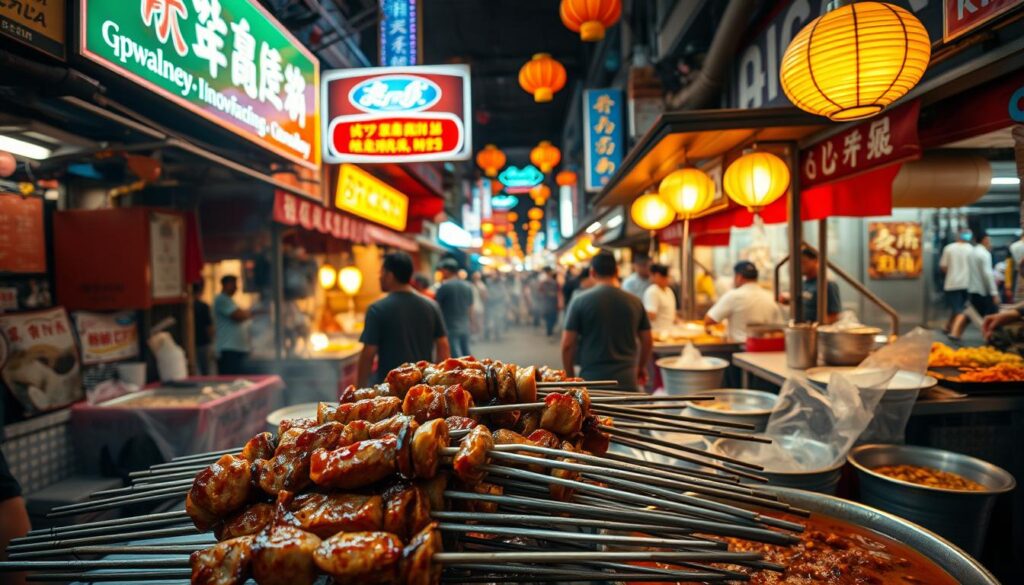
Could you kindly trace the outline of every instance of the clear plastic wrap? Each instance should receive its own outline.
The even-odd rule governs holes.
[[[905,428],[927,375],[929,355],[933,340],[933,335],[931,331],[918,327],[890,344],[874,352],[859,365],[857,371],[868,371],[879,370],[899,372],[900,388],[895,388],[896,384],[890,384],[876,410],[874,419],[861,436],[859,443],[903,443],[905,439]],[[912,388],[901,389],[906,386],[917,386]]]

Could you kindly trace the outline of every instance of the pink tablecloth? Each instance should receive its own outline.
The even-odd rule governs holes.
[[[255,434],[264,430],[266,416],[281,405],[284,384],[278,375],[214,377],[189,378],[184,382],[231,382],[242,377],[254,384],[223,397],[196,406],[164,408],[132,407],[108,407],[79,403],[72,407],[70,425],[84,471],[94,473],[110,472],[109,465],[134,459],[145,456],[144,436],[150,438],[164,460],[183,455],[230,448],[242,445]]]

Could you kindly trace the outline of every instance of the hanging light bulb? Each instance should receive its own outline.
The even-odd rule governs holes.
[[[664,178],[659,185],[659,195],[681,216],[685,218],[691,218],[710,207],[715,195],[715,186],[713,180],[704,172],[695,168],[686,168],[675,171]]]
[[[363,280],[363,275],[360,269],[354,266],[348,266],[339,271],[338,276],[338,280],[341,288],[347,295],[352,296],[360,291]]]
[[[910,91],[921,80],[930,61],[931,43],[924,25],[909,11],[889,3],[865,1],[842,5],[809,22],[791,41],[782,58],[779,79],[785,94],[800,109],[838,121],[849,121],[873,116]]]
[[[318,278],[321,288],[325,290],[328,290],[334,287],[337,281],[338,274],[335,268],[329,264],[323,264],[318,271]]]
[[[723,179],[723,187],[729,197],[752,212],[756,213],[782,196],[790,185],[790,172],[786,163],[776,155],[766,152],[750,152],[733,161],[726,170]]]

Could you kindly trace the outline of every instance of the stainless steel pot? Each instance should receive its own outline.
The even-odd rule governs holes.
[[[818,327],[818,351],[823,357],[826,364],[840,366],[851,366],[859,364],[871,353],[875,344],[875,337],[882,333],[881,329],[874,327],[861,327],[838,330],[831,330],[827,327]]]
[[[757,474],[767,478],[771,485],[811,491],[826,494],[835,494],[841,477],[841,472],[845,461],[840,458],[836,463],[837,455],[832,447],[819,441],[797,437],[772,437],[772,441],[778,443],[770,445],[735,439],[719,439],[712,444],[711,450],[718,453],[743,460],[764,464],[769,458],[777,457],[774,450],[780,448],[796,458],[806,470],[798,471],[784,471],[774,470],[768,466]]]
[[[795,369],[806,369],[817,365],[817,329],[815,324],[804,324],[790,323],[786,328],[784,333],[785,341],[785,350],[787,361],[787,367]]]
[[[965,585],[999,585],[999,581],[977,561],[962,550],[933,532],[884,511],[846,500],[822,494],[792,489],[766,487],[776,492],[782,501],[817,514],[828,516],[867,528],[908,546],[937,564],[958,582]]]
[[[670,395],[682,395],[700,393],[707,390],[721,387],[724,376],[725,369],[729,366],[729,362],[721,358],[709,357],[703,358],[707,366],[702,368],[689,368],[676,366],[678,355],[659,359],[655,362],[661,371],[665,392]]]
[[[1015,488],[1015,480],[1008,472],[983,460],[957,453],[933,448],[902,445],[870,444],[860,446],[851,451],[847,459],[856,468],[860,481],[860,499],[865,503],[898,515],[935,531],[975,555],[980,554],[996,497]],[[955,473],[986,486],[984,491],[967,491],[943,489],[906,482],[876,473],[872,469],[885,465],[898,465],[902,464],[921,466]]]
[[[763,432],[774,408],[778,401],[778,395],[769,392],[744,389],[716,389],[700,392],[702,396],[715,396],[715,401],[694,402],[689,405],[687,415],[691,416],[720,421],[754,425],[754,432]]]

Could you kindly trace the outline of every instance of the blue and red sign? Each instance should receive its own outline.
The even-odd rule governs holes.
[[[464,65],[393,67],[338,70],[326,72],[322,81],[322,102],[324,106],[324,161],[332,163],[356,162],[361,163],[450,161],[469,159],[472,150],[471,127],[467,122],[471,114],[469,68]]]
[[[625,147],[623,125],[623,91],[609,88],[605,89],[585,90],[584,95],[584,128],[585,186],[587,191],[599,191],[611,180],[621,163]]]

